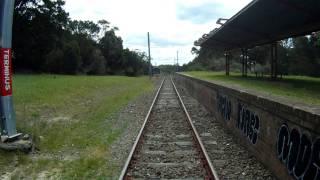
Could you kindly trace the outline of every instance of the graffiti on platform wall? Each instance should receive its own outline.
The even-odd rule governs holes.
[[[256,144],[258,137],[260,126],[260,119],[258,115],[257,115],[253,112],[240,103],[238,105],[238,116],[236,124],[237,128],[239,128],[242,132],[244,134],[248,137],[249,141],[253,144]]]
[[[289,173],[297,179],[305,179],[303,180],[312,179],[320,179],[320,138],[318,138],[313,142],[307,135],[302,133],[297,129],[294,128],[290,131],[287,125],[283,124],[280,128],[278,133],[277,146],[277,155],[280,160],[286,167]]]
[[[223,117],[226,121],[229,121],[231,117],[231,110],[232,106],[231,105],[231,101],[225,96],[224,96],[217,94],[217,105],[218,111]]]

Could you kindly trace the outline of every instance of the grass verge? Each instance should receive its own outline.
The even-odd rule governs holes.
[[[320,105],[320,93],[319,95],[320,87],[320,78],[316,78],[303,76],[286,76],[281,79],[272,82],[269,78],[257,78],[253,75],[250,75],[246,78],[242,77],[239,73],[233,73],[229,76],[225,76],[224,72],[216,72],[196,71],[184,72],[186,74],[203,79],[231,85],[235,85],[243,88],[254,90],[258,92],[266,93],[282,97],[296,101],[305,103],[311,105]]]
[[[35,155],[30,155],[2,152],[0,154],[0,166],[2,174],[7,171],[14,178],[31,177],[32,179],[50,175],[60,179],[85,179],[90,178],[101,179],[112,176],[114,167],[107,162],[110,157],[109,150],[110,145],[118,138],[123,129],[113,128],[116,118],[111,118],[111,116],[130,101],[143,93],[150,92],[153,88],[152,82],[146,77],[140,77],[136,78],[116,76],[73,76],[51,75],[16,75],[14,78],[14,100],[17,116],[17,127],[19,132],[30,133],[35,141],[40,153]]]

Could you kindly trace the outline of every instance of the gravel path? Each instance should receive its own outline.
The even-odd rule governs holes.
[[[221,179],[241,179],[245,180],[270,179],[276,179],[272,175],[262,164],[258,162],[256,158],[250,155],[246,149],[242,146],[238,144],[231,134],[223,128],[223,125],[219,122],[200,104],[185,91],[182,89],[178,88],[180,95],[181,95],[187,109],[198,132],[199,133],[215,169]]]

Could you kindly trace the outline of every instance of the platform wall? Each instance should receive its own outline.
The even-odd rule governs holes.
[[[229,88],[209,82],[180,74],[176,74],[173,78],[176,84],[183,89],[196,99],[221,122],[225,125],[226,128],[232,132],[238,141],[242,144],[268,168],[280,179],[320,179],[320,116],[300,109],[251,94],[240,90]]]

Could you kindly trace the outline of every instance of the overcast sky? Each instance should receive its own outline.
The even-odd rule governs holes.
[[[124,47],[133,50],[137,49],[141,51],[147,52],[147,32],[150,32],[151,38],[151,52],[153,65],[166,64],[173,64],[177,51],[179,51],[179,64],[183,64],[189,62],[194,58],[190,51],[193,45],[193,42],[206,33],[218,26],[215,23],[218,18],[229,18],[248,4],[251,0],[66,0],[66,10],[69,12],[72,19],[88,20],[97,21],[103,18],[120,29],[117,34],[121,36],[124,42]]]

